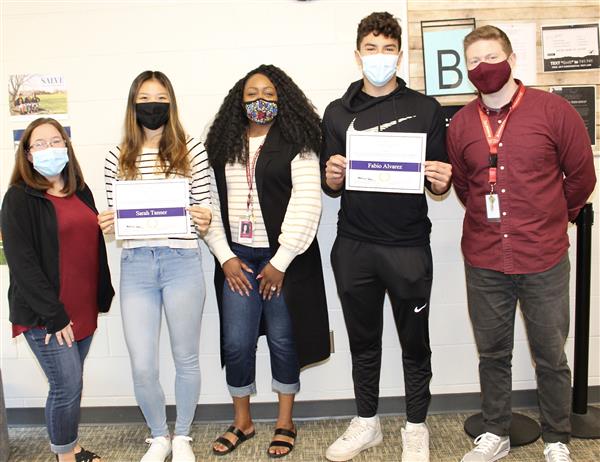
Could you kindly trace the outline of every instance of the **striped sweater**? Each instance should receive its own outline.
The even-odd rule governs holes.
[[[210,208],[210,194],[209,190],[210,176],[206,151],[201,141],[194,138],[189,138],[186,142],[188,149],[188,155],[191,168],[191,175],[189,179],[190,191],[190,205],[200,205]],[[164,239],[151,239],[143,240],[131,239],[122,241],[123,248],[147,247],[154,247],[165,246],[173,248],[196,248],[198,236],[194,233],[188,236]],[[165,178],[165,174],[161,171],[156,149],[144,148],[137,161],[139,173],[139,179],[150,179]],[[120,148],[117,146],[106,155],[104,171],[105,183],[108,204],[112,209],[113,203],[112,189],[113,182],[119,179],[119,162]],[[192,230],[196,229],[192,222]]]
[[[310,155],[296,156],[291,163],[292,191],[278,241],[280,245],[276,253],[271,260],[271,264],[280,271],[284,272],[296,256],[306,251],[314,239],[319,224],[321,209],[320,169],[317,154],[311,153]],[[240,219],[245,219],[247,215],[247,199],[249,190],[245,166],[237,162],[233,164],[227,164],[225,170],[227,185],[228,209],[232,240],[238,244],[238,228]],[[211,174],[210,192],[213,211],[213,218],[205,241],[221,265],[235,256],[228,244],[226,235],[220,212],[220,204],[215,176]],[[269,248],[269,243],[256,189],[256,179],[253,178],[253,195],[252,200],[254,216],[253,233],[253,240],[251,244],[241,244],[257,248]],[[266,136],[249,138],[249,165],[252,165],[258,149],[264,142]]]

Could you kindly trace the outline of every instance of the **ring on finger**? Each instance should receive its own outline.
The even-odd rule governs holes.
[[[277,289],[277,287],[275,286],[271,286],[270,290],[273,292],[275,292]]]

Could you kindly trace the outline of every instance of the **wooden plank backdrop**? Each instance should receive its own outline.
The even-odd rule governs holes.
[[[527,1],[501,1],[497,0],[445,1],[408,0],[408,32],[409,40],[408,47],[404,47],[409,54],[410,70],[410,85],[413,89],[424,92],[425,88],[421,28],[421,21],[453,19],[475,18],[477,26],[503,22],[519,22],[536,23],[537,29],[536,35],[537,83],[534,87],[546,90],[551,86],[574,85],[596,85],[596,144],[594,148],[595,153],[600,152],[600,70],[544,73],[542,59],[541,26],[550,25],[588,23],[598,23],[600,19],[600,4],[597,0]],[[473,99],[475,95],[436,96],[441,105],[464,104]]]

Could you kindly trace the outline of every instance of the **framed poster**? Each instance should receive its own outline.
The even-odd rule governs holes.
[[[463,41],[465,36],[475,29],[475,18],[467,19],[456,19],[429,21],[421,21],[421,27],[423,46],[423,57],[425,80],[425,94],[432,96],[466,94],[477,93],[468,79],[463,49]]]
[[[595,145],[596,138],[595,134],[596,124],[596,87],[592,85],[588,86],[556,86],[550,88],[550,92],[555,93],[565,98],[575,108],[582,118],[584,122],[590,138],[591,145]]]
[[[41,116],[50,116],[59,119],[63,119],[67,117],[67,87],[63,76],[56,74],[17,74],[9,76],[8,83],[8,99],[10,114],[13,119],[32,120]]]
[[[593,24],[564,25],[554,26],[542,26],[542,39],[544,72],[583,70],[595,69],[600,67],[599,47],[600,43],[599,32],[599,23]]]

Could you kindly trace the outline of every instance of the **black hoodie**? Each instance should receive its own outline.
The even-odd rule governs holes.
[[[338,235],[357,240],[395,246],[419,246],[428,244],[431,224],[427,215],[428,209],[425,194],[412,194],[356,191],[342,189],[336,193],[325,184],[325,166],[328,159],[335,154],[346,155],[346,133],[350,126],[359,131],[365,130],[419,133],[427,133],[426,159],[448,162],[445,144],[445,123],[439,103],[434,99],[408,88],[402,79],[397,78],[398,86],[388,95],[373,98],[362,91],[363,80],[352,83],[342,98],[331,102],[326,109],[323,118],[323,150],[321,154],[322,185],[324,192],[333,197],[341,195],[341,206],[338,217]],[[430,184],[425,178],[425,186],[430,189]]]

